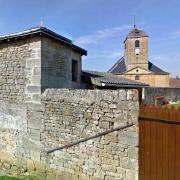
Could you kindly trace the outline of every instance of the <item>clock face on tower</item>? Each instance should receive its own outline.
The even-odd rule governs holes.
[[[138,55],[140,54],[140,49],[138,48],[135,49],[135,54]]]

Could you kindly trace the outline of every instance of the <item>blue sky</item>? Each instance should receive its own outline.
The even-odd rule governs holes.
[[[133,17],[136,16],[136,23],[139,28],[147,32],[150,37],[149,42],[149,60],[172,74],[172,76],[180,75],[180,1],[176,0],[93,0],[28,0],[0,0],[0,5],[1,9],[0,14],[0,34],[5,34],[18,31],[39,25],[42,20],[44,22],[45,26],[73,40],[78,45],[88,50],[88,56],[83,58],[83,69],[88,69],[102,71],[107,71],[123,54],[123,41],[133,26]]]

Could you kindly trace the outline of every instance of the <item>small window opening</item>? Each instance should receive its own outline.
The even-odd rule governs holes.
[[[135,42],[135,46],[136,48],[140,47],[140,43],[139,40],[136,40]]]
[[[76,60],[72,60],[72,81],[73,81],[77,82],[78,78],[78,62]]]
[[[136,75],[135,78],[135,80],[140,80],[140,76],[138,75]]]

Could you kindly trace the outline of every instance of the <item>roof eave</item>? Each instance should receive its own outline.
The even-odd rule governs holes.
[[[135,85],[131,84],[120,84],[106,83],[103,82],[100,84],[104,83],[104,86],[102,87],[129,87],[134,88],[132,87],[136,88],[134,87],[138,88],[136,87],[140,88],[149,87],[149,85],[141,85],[133,84]],[[103,85],[101,85],[101,86],[102,86]]]
[[[92,78],[91,79],[91,83],[94,85],[102,87],[139,87],[144,88],[142,87],[147,87],[150,85],[146,84],[128,84],[114,83],[109,83],[102,81]]]
[[[52,31],[45,28],[41,28],[31,31],[20,34],[15,34],[7,36],[1,37],[0,36],[0,41],[8,40],[9,39],[13,39],[26,37],[32,35],[38,34],[40,33],[55,39],[64,43],[71,47],[82,55],[87,55],[87,51],[85,49],[81,48],[80,47],[73,44],[72,41]]]
[[[87,50],[84,49],[79,47],[80,46],[77,46],[73,44],[72,43],[72,48],[77,51],[81,53],[83,55],[87,56],[88,52],[87,54]]]

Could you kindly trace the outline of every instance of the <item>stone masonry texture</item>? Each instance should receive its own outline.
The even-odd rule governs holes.
[[[26,89],[26,84],[30,84],[29,79],[32,75],[32,63],[34,63],[34,61],[39,59],[40,55],[40,46],[39,39],[37,38],[32,38],[30,39],[17,41],[5,43],[1,43],[0,46],[0,99],[16,101],[24,100],[26,95],[25,95],[27,90],[28,92],[28,89]]]
[[[82,90],[54,89],[47,89],[41,96],[41,102],[37,103],[19,102],[12,102],[10,98],[5,100],[1,100],[0,105],[0,171],[9,174],[17,175],[28,174],[39,174],[48,179],[104,179],[127,180],[138,180],[138,110],[139,106],[138,99],[138,92],[135,90]],[[47,150],[65,145],[92,136],[110,129],[118,127],[128,123],[134,123],[134,125],[121,131],[116,131],[62,150],[53,152],[47,155]]]
[[[16,101],[30,101],[28,102],[40,101],[40,95],[48,88],[80,88],[81,80],[81,54],[80,54],[64,44],[50,38],[38,36],[36,36],[23,39],[8,41],[0,42],[0,99]],[[72,60],[76,60],[78,65],[77,70],[77,82],[72,82]]]

